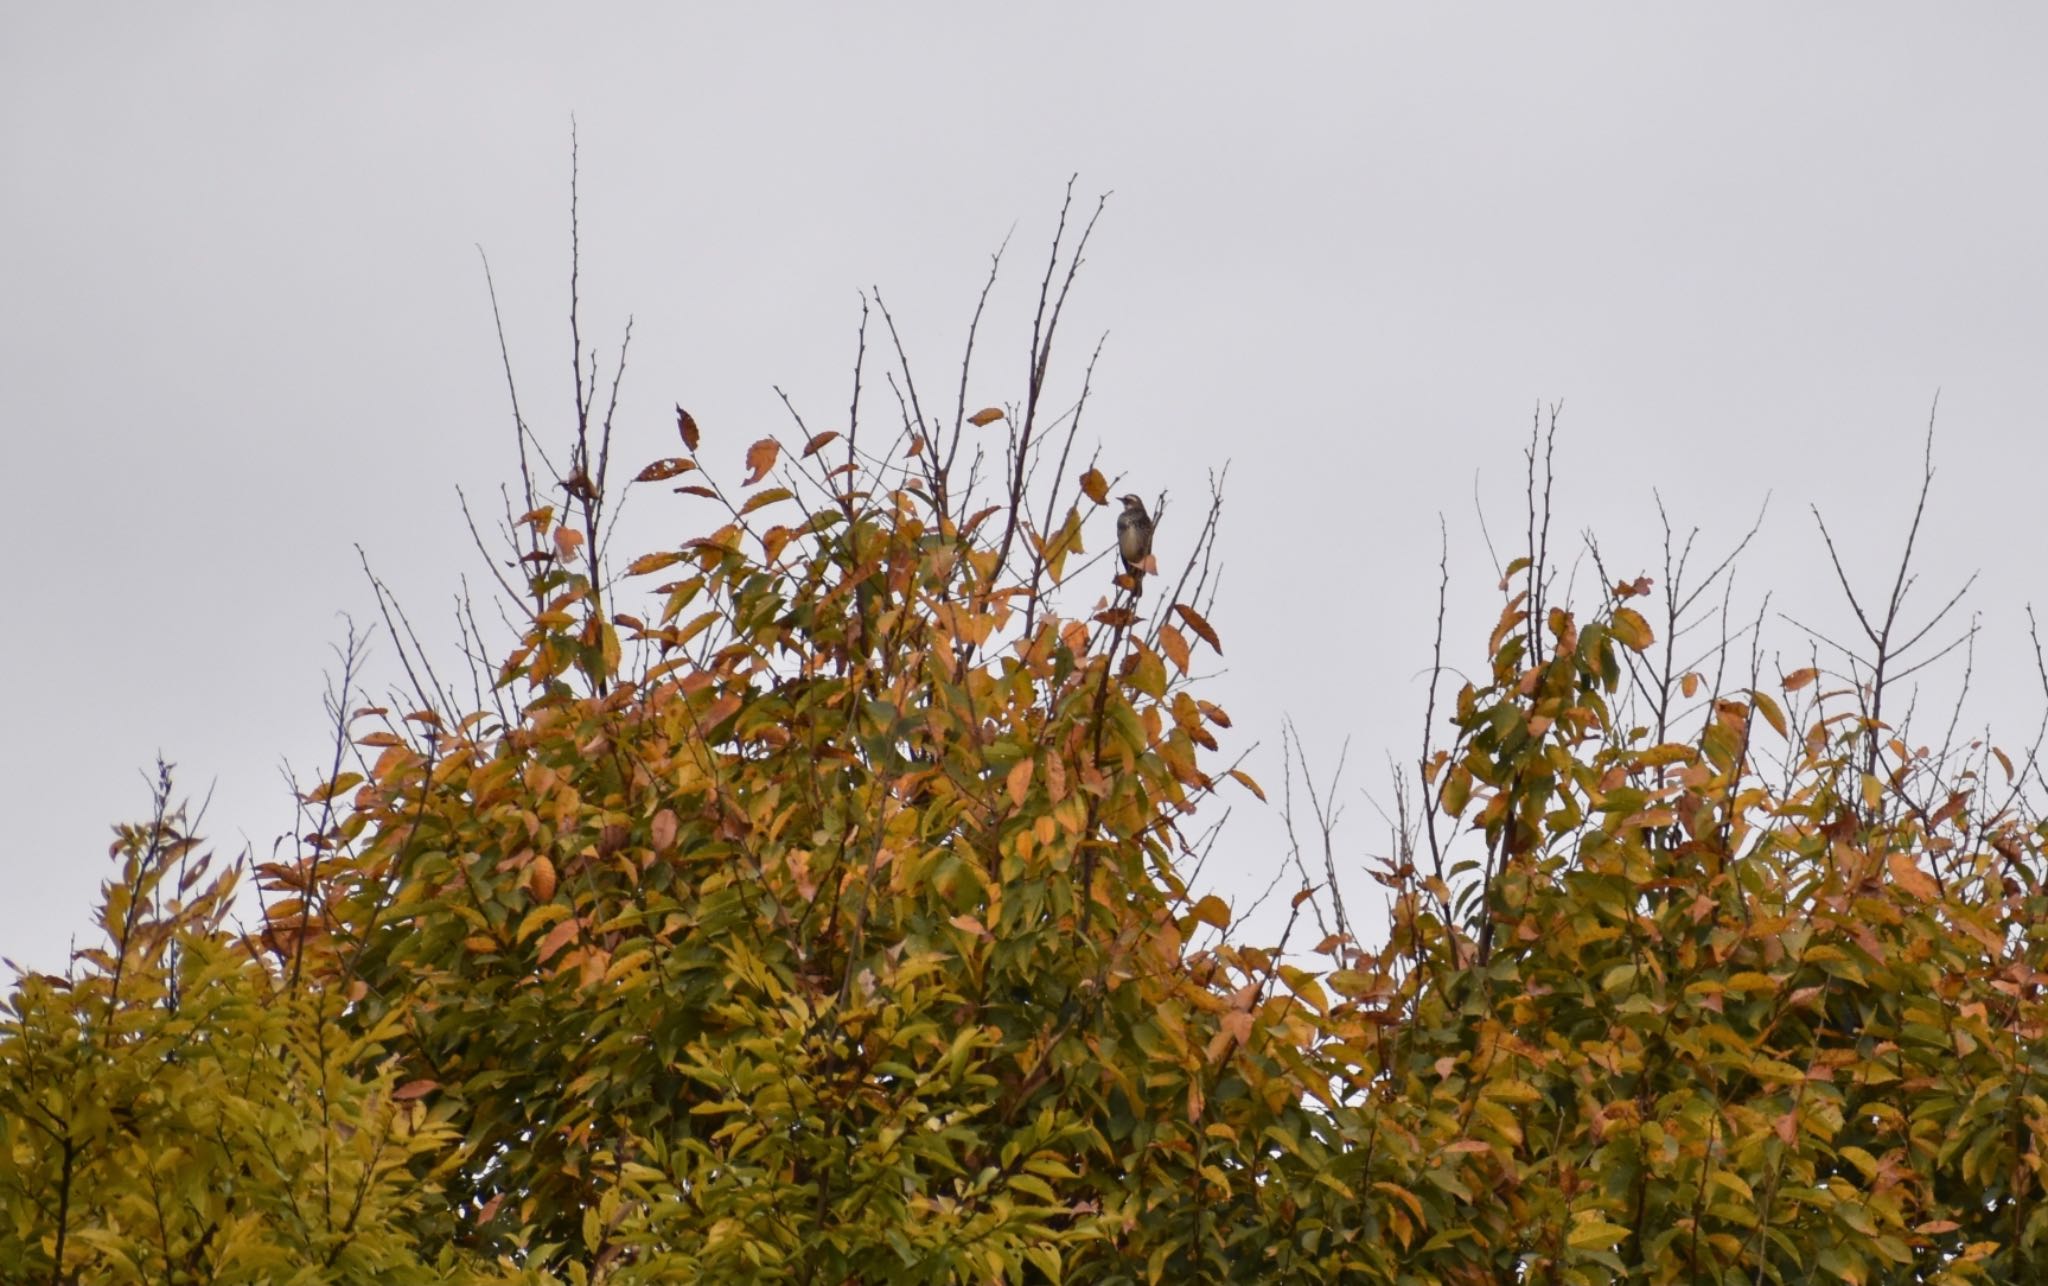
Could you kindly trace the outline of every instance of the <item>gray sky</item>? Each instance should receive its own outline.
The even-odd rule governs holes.
[[[1193,506],[1209,470],[1230,462],[1220,695],[1272,787],[1285,715],[1326,769],[1349,738],[1347,852],[1385,847],[1364,789],[1383,795],[1385,754],[1414,752],[1434,610],[1438,514],[1451,531],[1453,661],[1474,666],[1497,603],[1474,512],[1475,483],[1499,536],[1519,518],[1519,451],[1538,401],[1563,400],[1556,524],[1568,562],[1587,526],[1628,572],[1655,570],[1653,489],[1718,552],[1774,497],[1735,592],[1838,628],[1845,621],[1807,505],[1820,505],[1870,587],[1889,571],[1914,491],[1928,405],[1941,390],[1937,479],[1921,564],[1930,601],[1982,568],[1977,717],[2025,742],[2042,710],[2021,609],[2039,596],[2048,370],[2048,18],[2038,6],[1281,7],[1244,5],[543,7],[11,6],[0,12],[0,415],[8,483],[0,543],[14,558],[0,658],[15,687],[0,723],[0,954],[50,969],[87,924],[112,822],[139,815],[159,749],[195,796],[214,789],[209,834],[263,854],[291,821],[278,764],[313,765],[324,741],[319,698],[344,613],[372,617],[355,543],[437,635],[460,574],[480,572],[453,498],[507,477],[511,436],[476,244],[490,252],[529,415],[544,435],[566,410],[566,176],[570,113],[582,131],[585,327],[610,349],[627,312],[637,317],[618,448],[634,462],[672,449],[671,403],[693,409],[715,455],[786,427],[772,383],[826,424],[843,404],[859,288],[880,285],[931,382],[949,380],[989,253],[1016,226],[1000,320],[1020,321],[1066,177],[1113,196],[1070,315],[1066,360],[1109,331],[1089,415],[1108,471]],[[1281,851],[1274,817],[1243,800],[1211,876],[1240,901],[1265,884]],[[1016,396],[1022,343],[1000,329],[979,372],[976,402]],[[644,545],[662,539],[660,506],[637,501]]]

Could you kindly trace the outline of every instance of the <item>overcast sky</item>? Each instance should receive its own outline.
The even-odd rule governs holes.
[[[1285,717],[1325,769],[1349,739],[1345,852],[1382,851],[1385,756],[1414,753],[1434,614],[1438,515],[1450,530],[1453,662],[1476,666],[1497,601],[1473,497],[1501,533],[1520,519],[1520,449],[1537,404],[1563,401],[1555,504],[1567,562],[1590,527],[1621,571],[1656,570],[1654,490],[1717,551],[1772,505],[1735,589],[1738,608],[1772,602],[1831,629],[1846,621],[1807,506],[1818,504],[1873,591],[1894,561],[1938,389],[1937,478],[1921,553],[1930,601],[1981,568],[1977,717],[2026,741],[2041,711],[2022,607],[2044,594],[2042,489],[2048,476],[2048,11],[2036,6],[1100,6],[101,6],[0,7],[0,374],[9,575],[0,658],[13,689],[0,711],[0,955],[52,969],[87,928],[112,823],[141,813],[154,756],[173,759],[221,848],[265,852],[292,820],[278,767],[319,759],[323,676],[347,615],[373,617],[356,544],[436,635],[460,576],[480,573],[454,499],[507,478],[512,439],[477,245],[490,253],[529,416],[544,435],[564,424],[568,126],[581,129],[586,333],[609,343],[636,317],[618,449],[635,462],[672,450],[671,403],[692,407],[715,457],[786,426],[772,384],[826,423],[843,403],[859,289],[880,285],[930,379],[948,379],[991,251],[1016,228],[994,345],[1012,339],[1067,176],[1088,196],[1114,189],[1069,316],[1070,349],[1108,331],[1090,416],[1107,471],[1191,505],[1228,461],[1221,698],[1271,786]],[[1281,851],[1274,817],[1243,798],[1209,877],[1240,904],[1265,884]],[[982,366],[974,402],[1013,400],[1024,363],[1017,342]]]

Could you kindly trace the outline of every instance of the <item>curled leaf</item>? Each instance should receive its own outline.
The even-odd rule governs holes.
[[[751,472],[745,480],[745,485],[751,486],[761,481],[774,466],[779,455],[780,445],[774,438],[765,438],[753,444],[746,453],[746,463]]]
[[[837,430],[828,430],[815,435],[808,440],[802,453],[802,458],[807,458],[815,454],[828,444],[841,436]]]

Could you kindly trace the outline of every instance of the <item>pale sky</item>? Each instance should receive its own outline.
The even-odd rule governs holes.
[[[1414,755],[1434,616],[1438,515],[1451,533],[1451,661],[1476,667],[1498,599],[1474,511],[1475,487],[1498,539],[1520,519],[1520,449],[1537,404],[1562,400],[1555,543],[1569,564],[1587,527],[1622,571],[1656,571],[1654,489],[1717,552],[1772,506],[1735,589],[1738,611],[1772,602],[1831,629],[1847,621],[1807,506],[1824,511],[1866,586],[1889,578],[1938,389],[1937,467],[1921,565],[1929,601],[1981,568],[1976,718],[2024,743],[2042,712],[2022,607],[2048,597],[2041,556],[2048,434],[2048,10],[2024,5],[1404,6],[1383,5],[92,6],[0,5],[0,414],[7,485],[0,544],[15,560],[0,632],[0,670],[16,678],[0,724],[0,956],[51,969],[87,934],[112,822],[141,815],[156,753],[175,761],[219,848],[265,853],[292,821],[279,764],[311,768],[323,751],[322,687],[346,615],[374,618],[356,544],[438,639],[460,577],[482,573],[454,501],[509,476],[509,417],[476,245],[489,251],[529,417],[544,436],[564,428],[568,126],[582,135],[585,331],[610,350],[627,313],[637,318],[617,448],[634,462],[672,450],[671,404],[691,407],[715,456],[787,427],[771,384],[826,423],[843,403],[859,289],[880,285],[931,381],[949,380],[990,252],[1016,228],[975,401],[1015,399],[1028,296],[1065,180],[1114,194],[1076,291],[1064,359],[1109,332],[1089,414],[1108,471],[1193,509],[1209,470],[1230,464],[1219,628],[1229,669],[1211,684],[1271,788],[1287,716],[1325,770],[1350,741],[1342,846],[1356,913],[1373,902],[1358,861],[1386,844],[1365,792],[1384,798],[1386,755]],[[1265,885],[1283,851],[1275,815],[1242,797],[1206,879],[1241,905]],[[649,548],[666,537],[654,504],[634,530]]]

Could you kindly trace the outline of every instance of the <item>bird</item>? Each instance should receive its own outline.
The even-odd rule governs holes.
[[[1133,597],[1142,593],[1142,584],[1151,551],[1154,521],[1147,512],[1142,498],[1134,493],[1118,497],[1124,508],[1117,521],[1118,549],[1126,571],[1131,576]]]

